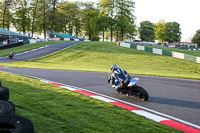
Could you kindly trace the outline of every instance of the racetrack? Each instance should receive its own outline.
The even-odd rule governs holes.
[[[12,68],[7,68],[3,67],[0,70],[3,71],[20,74],[33,76],[61,83],[78,87],[82,88],[96,92],[129,102],[135,104],[166,114],[180,119],[200,126],[200,102],[199,104],[200,98],[199,96],[200,92],[200,81],[198,80],[175,79],[171,78],[154,77],[148,76],[136,76],[140,78],[140,80],[138,84],[146,89],[149,93],[150,97],[147,103],[130,97],[126,97],[115,92],[107,83],[107,74],[105,73],[86,72],[74,71],[49,70],[39,69]],[[135,77],[134,74],[130,76]]]
[[[57,52],[64,49],[68,48],[77,44],[81,43],[83,42],[66,42],[57,44],[49,45],[48,46],[44,48],[38,49],[35,50],[30,52],[26,52],[22,54],[19,54],[15,55],[13,59],[11,60],[7,60],[6,58],[8,57],[1,57],[0,59],[0,63],[6,63],[13,62],[22,61],[26,61],[31,59],[40,58],[47,55]]]
[[[200,102],[199,104],[200,98],[199,96],[200,92],[200,80],[195,80],[179,79],[158,77],[148,76],[136,76],[140,78],[140,80],[138,84],[146,89],[149,93],[150,97],[148,102],[143,102],[139,100],[130,97],[126,97],[115,92],[107,83],[107,78],[108,74],[104,73],[85,72],[75,71],[48,70],[35,69],[15,68],[0,67],[0,71],[4,71],[14,73],[26,75],[38,77],[49,80],[78,87],[86,89],[102,94],[126,101],[133,104],[140,105],[149,109],[157,111],[180,119],[194,124],[200,126]],[[57,44],[51,45],[45,48],[18,55],[15,56],[13,60],[6,60],[6,58],[0,58],[0,63],[4,62],[23,61],[41,57],[58,51],[80,43],[81,42],[66,42],[68,43]],[[135,74],[130,76],[135,77]]]

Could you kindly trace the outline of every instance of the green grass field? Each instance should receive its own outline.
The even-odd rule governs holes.
[[[50,41],[46,42],[42,42],[38,43],[28,44],[12,48],[1,50],[0,51],[0,57],[4,56],[8,56],[10,53],[10,52],[14,51],[15,54],[31,50],[37,48],[48,45],[56,44],[65,42],[67,41]]]
[[[36,79],[32,79],[21,76],[16,75],[3,72],[0,72],[0,80],[3,86],[9,88],[10,93],[10,97],[9,101],[13,102],[16,107],[16,115],[25,117],[29,119],[33,122],[35,133],[96,133],[100,132],[111,133],[118,133],[122,132],[135,133],[133,132],[142,133],[175,133],[179,131],[152,121],[145,118],[137,115],[127,110],[118,107],[111,104],[107,103],[85,96],[78,93],[69,91],[62,88],[56,87],[42,82]]]
[[[177,52],[186,54],[200,57],[200,52],[198,51],[193,51],[181,49],[169,48],[163,47],[149,46],[144,45],[142,46],[148,47],[160,49],[165,50]]]
[[[34,68],[47,69],[68,70],[77,71],[87,71],[102,72],[106,72],[106,73],[110,72],[110,66],[117,63],[120,67],[125,69],[129,74],[142,75],[146,75],[159,76],[179,78],[196,79],[200,80],[200,65],[194,62],[187,61],[170,57],[153,54],[148,52],[140,51],[133,49],[121,47],[117,46],[116,43],[94,42],[90,42],[88,43],[82,43],[58,53],[38,59],[33,60],[24,62],[8,63],[10,64],[1,63],[0,65],[8,66],[13,67]]]

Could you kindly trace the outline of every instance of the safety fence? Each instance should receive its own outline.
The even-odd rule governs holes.
[[[193,51],[200,51],[200,47],[199,49],[196,43],[178,42],[180,43],[165,43],[165,45],[161,45],[153,42],[131,42],[132,44],[139,45],[151,46],[162,47],[171,48],[175,48]],[[190,47],[191,46],[193,47]]]
[[[182,53],[171,51],[165,50],[154,48],[142,46],[139,45],[126,43],[122,42],[118,42],[117,45],[120,46],[124,47],[131,48],[143,51],[150,52],[156,54],[168,56],[180,59],[191,61],[193,62],[200,63],[200,57],[190,55]]]

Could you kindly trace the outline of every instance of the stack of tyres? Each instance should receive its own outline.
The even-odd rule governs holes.
[[[17,116],[13,116],[9,115],[11,116],[0,116],[0,132],[3,133],[34,133],[33,125],[31,121],[23,117]]]
[[[15,105],[12,103],[8,101],[0,100],[0,116],[4,116],[13,115],[11,116],[15,115]]]
[[[5,87],[1,86],[1,80],[0,83],[0,100],[3,100],[8,101],[9,97],[9,89]]]
[[[23,117],[17,116],[15,114],[15,105],[11,102],[7,101],[9,100],[9,89],[1,85],[1,80],[0,82],[0,133],[34,133],[34,130],[33,125],[31,121]]]

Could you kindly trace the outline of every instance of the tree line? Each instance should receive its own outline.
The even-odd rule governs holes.
[[[160,20],[159,22],[155,24],[149,21],[144,21],[140,23],[140,27],[138,29],[139,35],[139,39],[140,37],[141,41],[154,42],[156,40],[157,40],[162,44],[164,42],[172,43],[175,42],[180,42],[181,38],[181,34],[182,34],[180,26],[180,24],[174,21],[175,22],[165,22],[164,20]],[[194,43],[197,43],[200,47],[200,30],[197,30],[195,35],[193,37],[191,41]]]
[[[153,41],[157,40],[161,43],[166,42],[180,42],[181,38],[181,34],[180,24],[176,22],[165,22],[164,20],[160,20],[157,24],[155,24],[149,21],[144,21],[140,23],[139,32],[140,38],[142,41],[155,42]]]
[[[50,32],[52,37],[54,32],[56,32],[68,34],[78,36],[82,36],[86,37],[90,40],[99,40],[100,34],[103,38],[103,41],[108,38],[112,41],[114,40],[118,41],[122,41],[128,38],[133,38],[136,34],[135,16],[133,15],[134,9],[134,2],[131,0],[102,0],[98,3],[90,2],[74,2],[54,0],[0,0],[0,28],[6,29],[8,30],[12,27],[16,28],[17,31],[25,33],[31,33],[31,38],[36,34],[43,34],[45,39]]]
[[[78,36],[82,36],[92,40],[98,41],[102,35],[102,40],[121,41],[134,38],[138,33],[140,39],[143,41],[153,42],[158,39],[160,43],[167,42],[180,42],[181,38],[181,33],[180,24],[176,22],[166,22],[162,20],[155,24],[149,21],[145,21],[141,22],[139,27],[136,26],[135,21],[134,11],[135,3],[131,0],[100,0],[99,3],[89,2],[74,2],[54,0],[0,0],[0,28],[6,29],[8,30],[13,27],[16,28],[17,31],[25,33],[31,33],[31,38],[36,34],[43,34],[44,38],[46,38],[50,32],[52,37],[54,32],[56,32]],[[200,44],[200,40],[199,31],[197,31],[196,35],[193,37],[192,42]]]

